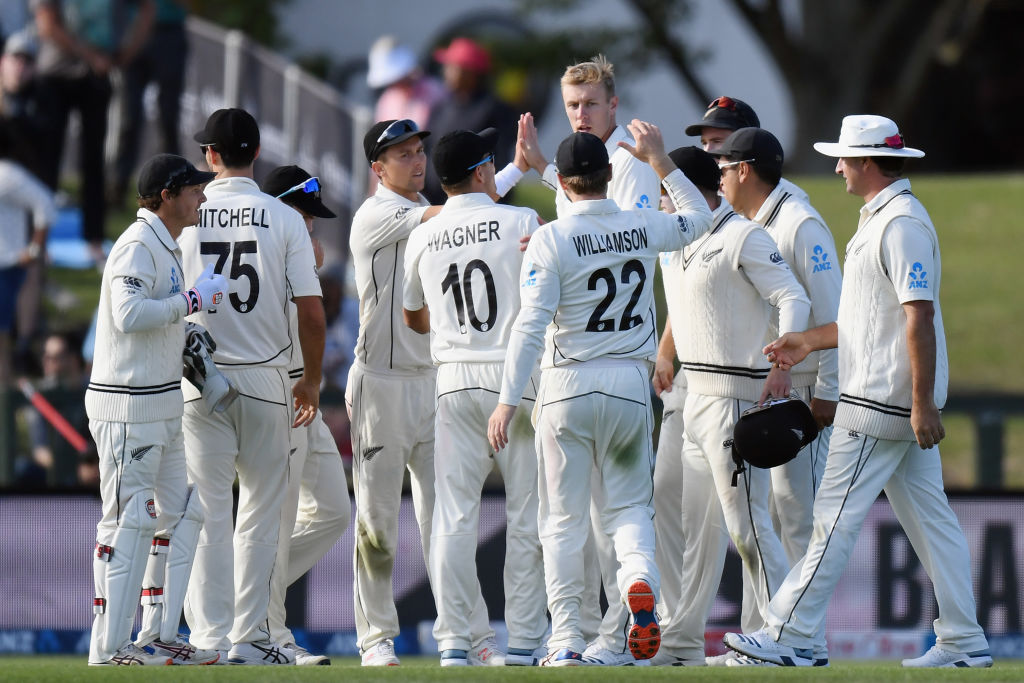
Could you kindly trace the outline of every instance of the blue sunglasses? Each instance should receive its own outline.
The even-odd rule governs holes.
[[[293,192],[302,191],[303,193],[310,194],[319,195],[321,188],[318,177],[313,176],[276,196],[276,198],[281,198]]]

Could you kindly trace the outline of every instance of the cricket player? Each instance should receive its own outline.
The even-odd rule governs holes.
[[[614,67],[604,56],[598,55],[587,61],[568,66],[561,79],[560,85],[565,112],[573,132],[588,132],[598,137],[605,143],[612,168],[607,194],[622,210],[641,209],[658,210],[661,190],[658,176],[650,166],[627,152],[619,143],[633,144],[626,128],[615,123],[619,100],[615,88]],[[632,665],[636,661],[627,650],[623,634],[628,615],[617,591],[615,553],[610,540],[595,521],[585,551],[587,555],[587,585],[583,608],[583,630],[590,641],[585,656],[589,665]],[[540,173],[545,184],[556,192],[556,209],[560,218],[570,203],[558,182],[555,166],[549,163],[540,150],[531,113],[521,118],[523,125],[523,149],[529,165]],[[609,608],[601,619],[599,596],[602,580]],[[604,502],[595,498],[592,507],[592,515],[595,519]],[[599,497],[601,488],[595,484],[591,490]]]
[[[151,158],[138,173],[138,217],[116,241],[104,268],[97,319],[96,354],[84,402],[99,455],[102,508],[93,563],[95,585],[94,618],[88,659],[90,665],[210,664],[218,660],[218,652],[201,649],[178,639],[177,630],[202,517],[196,491],[187,484],[182,425],[182,357],[186,336],[184,317],[204,307],[215,311],[224,299],[227,287],[225,276],[204,269],[187,291],[178,241],[186,227],[195,224],[205,196],[202,188],[215,174],[199,171],[181,156],[162,154]],[[151,581],[138,644],[130,641],[145,574]]]
[[[708,229],[710,213],[704,200],[665,154],[658,128],[636,119],[629,126],[638,146],[622,145],[664,178],[679,213],[670,215],[655,211],[623,211],[605,195],[611,171],[605,144],[591,133],[574,133],[561,143],[556,158],[560,184],[571,201],[566,216],[540,229],[529,243],[521,276],[522,309],[513,326],[498,405],[489,421],[488,438],[496,450],[509,443],[509,426],[524,393],[533,365],[544,347],[541,386],[535,410],[540,461],[540,529],[552,631],[543,665],[568,666],[583,664],[584,639],[579,623],[592,470],[597,469],[595,498],[605,503],[599,508],[602,530],[613,539],[619,570],[616,577],[620,595],[632,614],[626,645],[636,659],[649,659],[657,652],[661,636],[654,612],[658,588],[658,572],[654,562],[650,373],[657,338],[653,299],[653,271],[658,252],[681,249]]]
[[[207,414],[199,409],[195,389],[186,384],[184,425],[189,474],[199,493],[205,519],[185,609],[194,642],[210,649],[229,650],[228,663],[294,665],[295,652],[274,642],[268,627],[268,608],[287,483],[288,457],[292,428],[311,425],[318,410],[325,323],[312,246],[302,218],[296,211],[261,191],[253,179],[253,165],[260,148],[260,131],[254,118],[242,109],[219,109],[209,116],[204,129],[194,135],[217,178],[206,189],[209,201],[200,213],[200,221],[181,243],[186,275],[211,267],[229,277],[232,290],[218,312],[200,310],[194,317],[212,333],[218,345],[212,359],[241,395],[224,413]],[[293,348],[298,343],[303,357],[303,375],[293,382],[287,374]],[[298,340],[291,337],[287,303],[295,303],[298,321]],[[232,487],[237,474],[239,489],[237,516],[232,517]]]
[[[749,634],[726,633],[725,645],[747,656],[787,666],[807,666],[813,664],[813,643],[836,585],[852,551],[864,519],[882,489],[933,584],[939,615],[934,622],[937,643],[920,657],[902,661],[904,667],[991,667],[992,659],[985,634],[977,621],[967,542],[944,494],[938,443],[946,435],[939,415],[947,394],[948,364],[940,304],[941,260],[937,236],[927,211],[913,194],[909,181],[902,177],[905,159],[924,157],[923,151],[907,147],[895,123],[879,115],[853,115],[844,117],[838,143],[818,142],[813,147],[824,155],[838,158],[835,172],[845,178],[847,192],[863,198],[857,230],[847,246],[838,321],[800,333],[784,335],[764,348],[768,360],[783,368],[794,367],[814,350],[838,347],[841,391],[827,463],[814,505],[813,533],[806,553],[790,572],[769,604],[766,627]]]
[[[431,133],[420,130],[410,119],[379,121],[366,132],[363,143],[365,157],[381,183],[354,215],[349,244],[360,301],[360,328],[346,388],[346,402],[351,422],[354,492],[356,504],[354,570],[355,617],[362,666],[398,666],[393,640],[400,630],[392,589],[392,573],[398,540],[398,521],[404,474],[409,469],[413,503],[428,573],[434,496],[434,413],[436,372],[431,361],[428,337],[415,333],[403,323],[401,284],[404,278],[404,259],[409,235],[420,223],[435,216],[442,208],[431,206],[421,194],[427,162],[422,140]],[[472,646],[468,656],[478,663],[486,663],[499,654],[493,638],[487,637]],[[471,618],[474,633],[488,633],[486,608],[479,590]]]
[[[286,624],[285,600],[287,588],[315,565],[343,534],[351,519],[351,506],[342,458],[332,435],[319,410],[312,425],[291,430],[288,490],[283,508],[279,543],[269,610],[269,621],[272,640],[296,653],[296,665],[331,665],[328,656],[312,653],[296,643],[295,637]],[[336,214],[324,204],[321,198],[322,186],[319,179],[298,166],[288,165],[275,168],[263,182],[263,191],[296,210],[302,217],[313,247],[317,270],[323,266],[324,248],[312,235],[315,218],[337,218]],[[291,379],[298,379],[304,372],[300,348],[292,346],[288,374]],[[298,338],[298,319],[295,304],[289,303],[289,321],[292,339]]]
[[[435,503],[430,553],[431,571],[438,616],[434,628],[443,666],[467,666],[470,645],[494,632],[473,633],[469,618],[480,590],[475,562],[480,496],[486,478],[496,462],[505,482],[507,517],[504,583],[508,649],[503,662],[507,665],[535,665],[534,650],[539,647],[548,625],[537,521],[537,463],[533,430],[528,412],[518,414],[509,447],[494,454],[487,443],[487,419],[496,406],[512,322],[520,309],[518,280],[522,259],[520,243],[540,226],[534,210],[495,204],[494,155],[497,133],[489,128],[478,134],[463,129],[445,134],[434,148],[433,166],[449,199],[438,215],[412,232],[406,252],[403,294],[405,323],[421,334],[431,333],[431,353],[438,368],[435,425]],[[523,399],[533,404],[537,390],[532,382]]]
[[[680,594],[685,597],[672,614],[664,639],[665,648],[683,664],[704,664],[704,638],[706,623],[719,585],[729,539],[735,544],[760,605],[764,607],[789,567],[769,515],[770,477],[767,470],[752,468],[737,473],[731,447],[733,427],[742,412],[770,397],[788,397],[792,386],[788,373],[764,363],[758,348],[768,328],[772,307],[779,308],[780,324],[786,330],[804,330],[809,309],[807,296],[777,251],[777,245],[761,227],[733,211],[737,168],[749,163],[780,174],[782,163],[781,146],[745,148],[742,162],[724,161],[718,164],[725,201],[715,193],[705,191],[705,200],[716,209],[714,225],[706,238],[673,256],[669,269],[680,268],[678,296],[685,302],[684,325],[673,330],[687,384],[682,465],[682,518],[685,540]],[[698,169],[715,162],[708,153],[691,148],[691,163]]]

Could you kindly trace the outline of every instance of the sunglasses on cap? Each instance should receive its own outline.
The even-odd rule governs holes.
[[[482,160],[468,167],[467,166],[467,170],[472,170],[489,162],[494,160],[494,154],[492,153],[487,154]]]
[[[731,111],[737,111],[737,105],[734,100],[726,96],[722,96],[715,99],[708,105],[708,109],[725,109]]]
[[[281,198],[293,192],[301,191],[306,194],[312,194],[318,198],[321,191],[321,186],[318,177],[314,176],[309,178],[277,195],[276,198]]]
[[[754,163],[756,159],[743,159],[745,160],[740,160],[728,162],[723,164],[719,164],[718,167],[721,171],[732,167],[737,166],[742,163]]]

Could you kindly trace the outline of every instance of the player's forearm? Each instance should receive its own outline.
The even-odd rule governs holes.
[[[806,330],[810,311],[810,304],[806,297],[793,297],[782,302],[779,311],[779,329],[780,335],[789,332],[794,332]]]
[[[303,377],[310,380],[318,385],[322,377],[322,361],[324,352],[326,333],[326,327],[325,316],[321,298],[316,296],[294,298],[296,306],[299,334],[299,341],[303,359]]]
[[[675,357],[675,346],[673,333],[670,318],[666,318],[665,328],[661,337],[657,353],[659,360],[665,360],[669,362],[673,361]]]
[[[519,182],[525,173],[525,171],[516,166],[514,163],[510,163],[495,174],[495,185],[498,197],[494,199],[503,197]]]
[[[420,334],[426,334],[430,332],[429,310],[425,304],[421,309],[415,310],[410,310],[403,307],[403,319],[407,327]]]
[[[529,381],[543,347],[543,336],[520,330],[513,329],[510,336],[508,348],[506,354],[501,390],[498,402],[505,405],[516,406],[521,402],[522,396]]]
[[[818,327],[812,328],[802,333],[803,341],[810,351],[815,351],[836,348],[838,345],[838,328],[837,323],[833,322]]]
[[[693,183],[673,164],[673,170],[663,176],[659,173],[664,186],[668,192],[673,204],[676,208],[676,214],[686,216],[693,224],[693,228],[696,234],[694,238],[704,233],[709,229],[712,222],[712,214],[706,200]]]
[[[936,358],[936,340],[934,326],[934,307],[931,301],[917,301],[903,304],[907,319],[906,327],[908,352],[910,363],[912,382],[912,399],[914,405],[932,406],[934,401],[934,389]]]
[[[139,296],[124,297],[111,302],[112,316],[115,327],[123,333],[139,333],[167,326],[182,319],[187,311],[187,302],[181,295],[177,294],[165,299],[150,299]]]

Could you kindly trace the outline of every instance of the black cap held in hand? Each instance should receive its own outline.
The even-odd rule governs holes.
[[[693,146],[679,147],[667,154],[672,161],[694,185],[703,190],[717,191],[720,184],[721,172],[716,161],[715,157],[701,149]]]
[[[749,160],[764,169],[774,169],[781,172],[784,158],[782,146],[774,135],[768,131],[760,128],[742,128],[732,133],[712,155],[723,158],[729,161],[744,161]]]
[[[180,156],[171,154],[157,154],[145,163],[138,175],[137,188],[139,197],[144,198],[159,195],[163,189],[172,190],[193,185],[205,184],[216,177],[216,173],[200,171],[193,166],[188,160]]]
[[[264,180],[262,187],[263,192],[278,198],[285,203],[313,216],[323,218],[337,218],[336,214],[322,203],[320,189],[310,192],[295,188],[313,176],[297,165],[288,165],[278,167],[271,171]]]
[[[735,130],[746,127],[760,127],[760,122],[752,107],[739,99],[723,96],[711,101],[701,121],[686,127],[685,132],[687,136],[701,136],[704,127],[710,127],[731,130]]]
[[[496,128],[488,128],[478,133],[465,130],[458,130],[450,132],[441,137],[432,154],[432,161],[436,172],[443,185],[455,185],[469,176],[475,167],[489,155],[493,155],[498,135]]]
[[[589,174],[607,167],[609,163],[609,158],[605,144],[601,139],[592,134],[584,132],[576,132],[565,138],[560,144],[556,152],[555,163],[557,172],[564,177],[580,176]]]
[[[260,145],[260,134],[258,125],[253,116],[244,110],[236,108],[218,109],[210,115],[203,130],[196,132],[193,139],[201,145],[212,145],[217,152],[237,152],[254,149]]]
[[[756,406],[744,412],[734,426],[733,449],[744,460],[753,466],[765,469],[784,464],[794,458],[802,447],[812,442],[818,434],[818,426],[807,404],[799,399],[774,400],[763,406]]]

